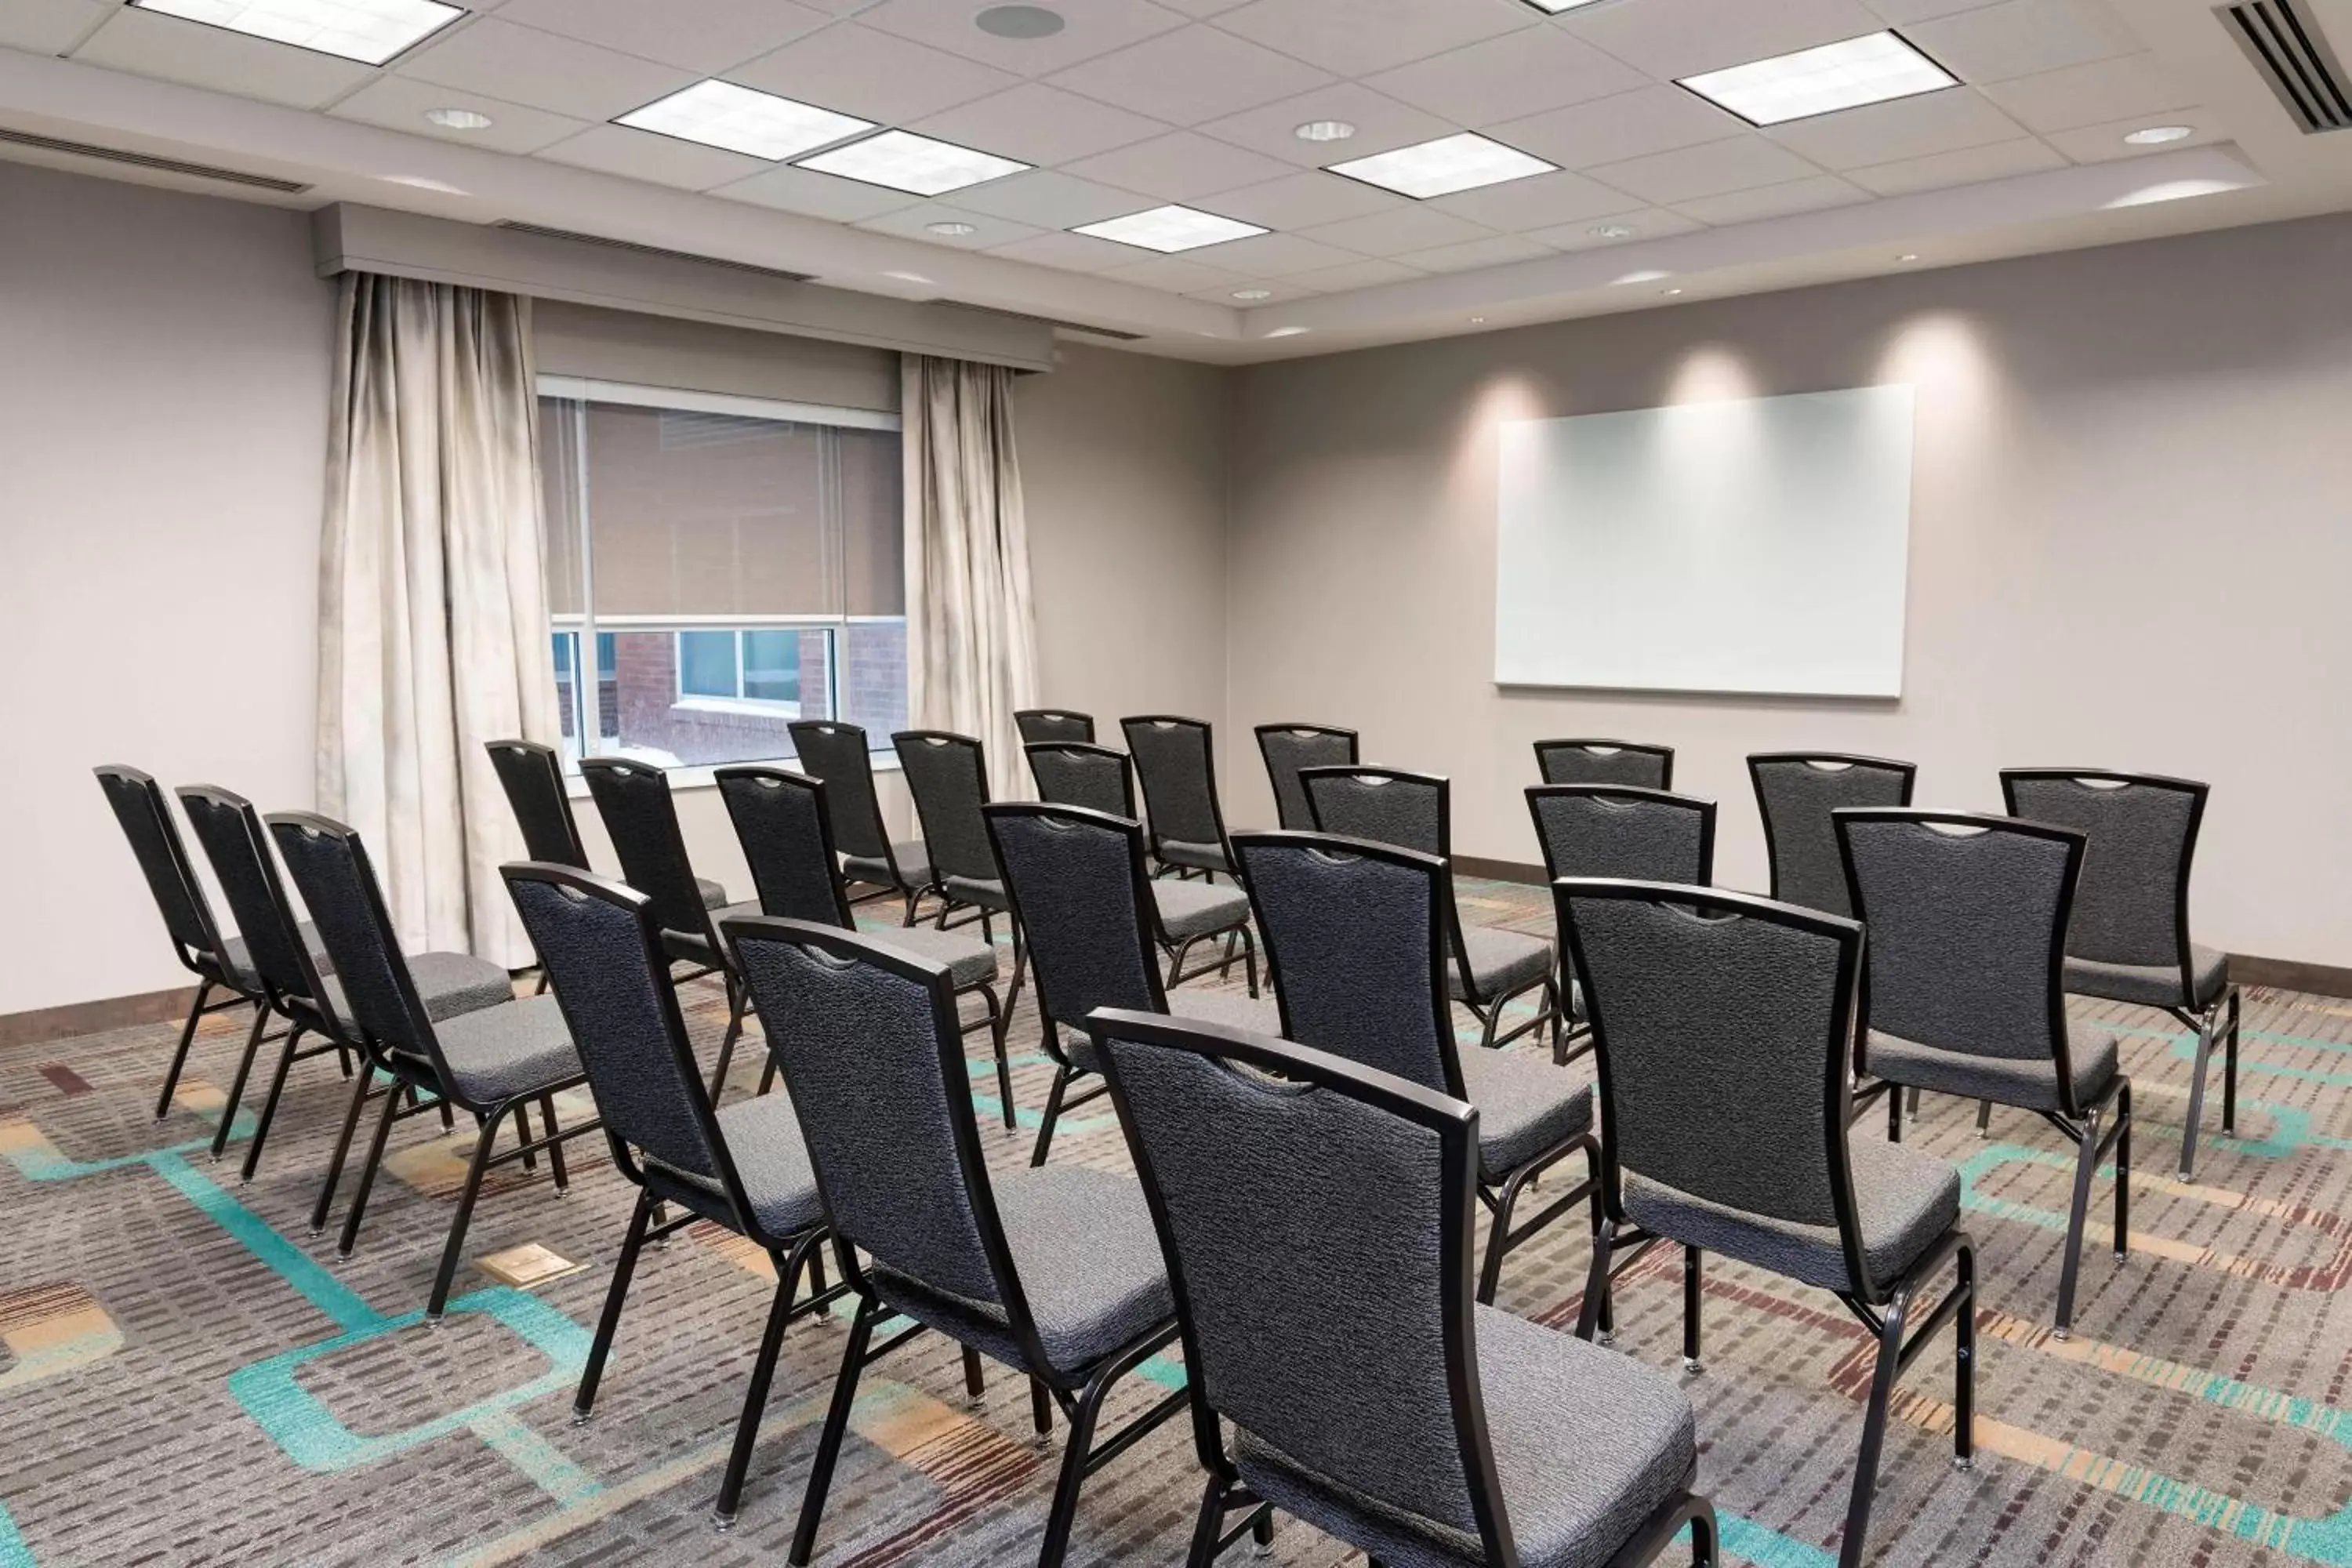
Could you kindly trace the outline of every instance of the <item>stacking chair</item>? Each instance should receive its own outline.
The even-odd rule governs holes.
[[[1671,791],[1675,751],[1672,747],[1604,739],[1559,739],[1534,742],[1534,752],[1541,778],[1549,784],[1613,785],[1661,791]]]
[[[1565,877],[1629,879],[1706,885],[1712,882],[1716,803],[1645,787],[1580,784],[1554,784],[1528,787],[1526,793],[1549,882]],[[1572,974],[1568,979],[1564,1029],[1555,1031],[1555,1060],[1563,1064],[1589,1049],[1589,1026],[1583,1017],[1580,983]]]
[[[562,1142],[601,1128],[598,1119],[558,1129],[552,1097],[585,1080],[555,998],[543,995],[477,1009],[436,1023],[431,1019],[398,946],[370,859],[355,830],[310,813],[279,813],[265,818],[289,875],[327,943],[352,1027],[365,1042],[373,1066],[392,1079],[338,1245],[341,1257],[352,1256],[393,1122],[442,1101],[476,1115],[481,1126],[426,1306],[427,1321],[440,1321],[483,1179],[492,1167],[520,1159],[530,1170],[544,1152],[559,1194],[569,1190]],[[355,1094],[328,1185],[331,1188],[363,1101]],[[496,1153],[497,1134],[510,1115],[517,1133],[517,1147]],[[536,1100],[544,1120],[543,1136],[533,1138],[527,1108]]]
[[[761,914],[856,930],[831,836],[824,784],[814,778],[772,767],[737,766],[717,769],[713,777],[730,816],[753,878]],[[994,988],[999,971],[994,946],[978,938],[921,926],[876,932],[876,938],[893,949],[946,965],[959,998],[976,994],[984,1005],[981,1016],[962,1026],[965,1034],[985,1027],[990,1031],[1005,1125],[1014,1126],[1004,1015]],[[761,1091],[764,1095],[774,1070],[772,1059],[762,1069]]]
[[[1168,1279],[1140,1190],[1130,1178],[1073,1165],[992,1174],[982,1156],[957,1028],[951,980],[945,969],[831,926],[740,916],[726,921],[804,1135],[840,1269],[857,1300],[840,1370],[816,1448],[789,1562],[808,1563],[863,1370],[929,1328],[963,1347],[967,1392],[979,1393],[982,1355],[1030,1378],[1034,1424],[1044,1435],[1058,1405],[1071,1426],[1039,1558],[1042,1568],[1057,1568],[1066,1556],[1080,1482],[1181,1408],[1181,1390],[1160,1397],[1098,1446],[1093,1436],[1106,1394],[1176,1337]],[[910,1322],[877,1344],[875,1331],[896,1317]]]
[[[646,895],[566,867],[530,862],[501,868],[522,923],[552,973],[554,993],[597,1100],[614,1164],[639,1190],[574,1401],[574,1424],[588,1421],[642,1247],[701,1219],[740,1236],[769,1255],[777,1284],[714,1512],[722,1530],[733,1524],[786,1328],[793,1319],[822,1309],[843,1291],[825,1289],[821,1252],[823,1215],[797,1118],[784,1095],[748,1098],[714,1113],[667,976],[669,957]],[[804,1269],[810,1278],[809,1294],[796,1292]]]
[[[1213,881],[1216,873],[1233,874],[1231,852],[1217,795],[1210,725],[1198,720],[1170,716],[1139,716],[1120,721],[1140,784],[1149,822],[1150,851],[1160,867],[1186,879],[1197,874]]]
[[[1503,929],[1462,924],[1449,885],[1445,906],[1448,943],[1452,955],[1448,982],[1451,996],[1469,1008],[1484,1026],[1483,1045],[1493,1047],[1537,1029],[1556,1025],[1559,1005],[1552,943],[1541,937]],[[1308,767],[1300,774],[1318,831],[1395,846],[1451,862],[1449,782],[1442,777],[1380,768]],[[1532,991],[1543,998],[1533,1018],[1498,1036],[1503,1008],[1510,1000]]]
[[[581,767],[620,861],[625,883],[646,895],[663,931],[665,946],[674,961],[689,966],[684,973],[674,973],[674,984],[713,975],[722,980],[730,1016],[710,1081],[713,1102],[722,1097],[735,1046],[741,1034],[748,999],[717,931],[717,922],[730,913],[758,912],[756,900],[713,910],[704,900],[702,880],[692,872],[666,772],[646,763],[616,757],[583,758]]]
[[[1043,802],[1075,806],[1128,818],[1138,818],[1131,761],[1126,753],[1087,742],[1031,742],[1024,748]]]
[[[485,744],[518,821],[530,860],[592,869],[564,785],[561,753],[547,746],[523,740],[499,740]],[[725,887],[718,881],[697,877],[696,881],[705,906],[716,910],[730,902]]]
[[[1766,838],[1772,900],[1842,916],[1853,913],[1831,812],[1843,807],[1905,807],[1910,805],[1916,768],[1913,763],[1836,753],[1751,753],[1748,762]]]
[[[1961,1184],[1954,1167],[1896,1143],[1851,1136],[1850,1046],[1859,1021],[1864,931],[1856,921],[1748,895],[1657,882],[1566,879],[1553,885],[1560,930],[1589,987],[1601,1096],[1604,1205],[1578,1332],[1586,1339],[1610,1328],[1612,1280],[1659,1241],[1683,1247],[1685,1369],[1701,1372],[1702,1253],[1709,1250],[1834,1294],[1879,1342],[1840,1557],[1842,1568],[1862,1563],[1894,1384],[1947,1323],[1956,1331],[1955,1467],[1972,1464],[1975,1246],[1957,1224]],[[1949,1268],[1957,1282],[1924,1317],[1914,1311],[1921,1293]]]
[[[355,1061],[367,1061],[364,1040],[347,1019],[349,1003],[335,977],[320,973],[284,888],[261,816],[247,799],[215,786],[196,784],[176,791],[193,831],[213,867],[223,895],[247,940],[248,963],[262,986],[261,1005],[288,1024],[276,1066],[247,1148],[240,1181],[250,1183],[257,1170],[290,1070],[294,1063],[331,1052],[338,1055],[347,1079]],[[503,967],[468,954],[445,952],[407,955],[404,960],[428,1017],[436,1022],[513,1000],[512,981]],[[212,1151],[215,1160],[223,1153],[256,1057],[257,1041],[250,1039],[226,1097]],[[353,1088],[356,1099],[366,1099],[373,1072]],[[323,1227],[325,1194],[313,1229]],[[318,1044],[300,1049],[305,1034],[316,1037]]]
[[[1024,746],[1048,742],[1072,742],[1090,744],[1096,740],[1093,718],[1089,715],[1075,711],[1045,709],[1017,710],[1013,716],[1017,731]]]
[[[1236,834],[1234,844],[1276,984],[1283,1037],[1355,1061],[1478,1109],[1476,1194],[1491,1216],[1477,1300],[1492,1302],[1505,1257],[1579,1204],[1589,1204],[1598,1224],[1597,1180],[1588,1180],[1556,1197],[1538,1215],[1513,1227],[1515,1207],[1526,1185],[1570,1153],[1580,1152],[1596,1179],[1601,1154],[1591,1137],[1592,1106],[1591,1089],[1539,1058],[1513,1052],[1457,1048],[1448,1001],[1450,874],[1444,858],[1381,844],[1318,834],[1275,832]]]
[[[852,900],[853,904],[893,897],[903,901],[903,925],[914,926],[918,903],[935,883],[927,849],[919,840],[892,841],[878,805],[866,732],[858,726],[826,721],[802,721],[788,725],[802,772],[824,782],[834,844],[842,855],[845,879],[875,889]]]
[[[1009,803],[983,807],[988,831],[1035,966],[1043,1048],[1056,1068],[1032,1156],[1033,1166],[1045,1163],[1060,1115],[1100,1096],[1099,1083],[1070,1092],[1076,1081],[1099,1071],[1084,1034],[1086,1016],[1098,1005],[1182,1014],[1268,1029],[1276,1026],[1271,1006],[1258,1001],[1255,946],[1248,951],[1249,1000],[1215,991],[1177,990],[1184,949],[1221,921],[1247,940],[1248,899],[1238,889],[1148,878],[1141,826],[1131,817],[1052,804]],[[1171,955],[1164,982],[1154,957],[1155,947]]]
[[[985,939],[992,942],[994,916],[1007,915],[1014,957],[1013,972],[1003,1004],[1008,1016],[1018,998],[1026,968],[1025,938],[997,866],[981,812],[990,797],[982,742],[950,732],[909,731],[892,736],[921,827],[940,906],[936,924],[941,931],[977,921]]]
[[[2092,1179],[2111,1148],[2115,1153],[2115,1255],[2127,1257],[2132,1084],[2119,1070],[2115,1036],[2069,1020],[2064,1001],[2064,948],[2084,857],[2084,836],[2075,830],[2004,817],[1914,810],[1848,808],[1834,814],[1854,909],[1869,932],[1858,1065],[1887,1094],[1890,1139],[1900,1141],[1899,1089],[1926,1089],[2033,1110],[2076,1145],[2077,1162],[2055,1319],[2055,1338],[2070,1334]]]
[[[2210,786],[2203,784],[2159,776],[2067,769],[2005,770],[2000,776],[2010,815],[2075,828],[2089,840],[2066,939],[2065,989],[2073,994],[2158,1008],[2197,1034],[2197,1047],[2179,1166],[2183,1182],[2192,1178],[2210,1059],[2217,1038],[2224,1041],[2222,1135],[2233,1133],[2242,995],[2229,977],[2226,954],[2191,941],[2188,904],[2194,853]]]
[[[1245,1531],[1265,1543],[1276,1506],[1384,1563],[1634,1566],[1659,1559],[1688,1525],[1695,1564],[1718,1561],[1715,1513],[1696,1481],[1695,1417],[1686,1397],[1660,1372],[1481,1304],[1471,1297],[1473,1194],[1479,1184],[1479,1115],[1469,1105],[1346,1058],[1243,1033],[1123,1011],[1104,1011],[1090,1022],[1173,1283],[1197,1452],[1207,1479],[1187,1563],[1204,1568]],[[1329,1321],[1332,1302],[1347,1304],[1343,1331]]]
[[[1298,776],[1300,769],[1311,766],[1351,766],[1359,763],[1359,736],[1355,731],[1308,724],[1264,724],[1256,727],[1255,733],[1277,806],[1277,826],[1291,831],[1313,831],[1314,816]]]

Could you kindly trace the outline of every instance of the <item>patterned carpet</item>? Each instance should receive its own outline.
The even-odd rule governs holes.
[[[477,1215],[449,1322],[435,1331],[418,1322],[467,1145],[426,1119],[400,1125],[355,1258],[343,1265],[305,1223],[347,1090],[327,1058],[298,1067],[259,1177],[247,1188],[205,1151],[246,1025],[235,1013],[207,1023],[168,1121],[149,1116],[173,1036],[161,1025],[21,1047],[0,1063],[0,1564],[510,1563],[729,1564],[782,1558],[844,1331],[837,1321],[803,1321],[788,1336],[740,1526],[716,1535],[708,1515],[771,1289],[763,1259],[700,1229],[646,1255],[593,1423],[572,1426],[569,1401],[634,1193],[585,1140],[563,1199],[542,1171],[493,1176]],[[1998,1112],[1984,1142],[1965,1103],[1930,1100],[1916,1142],[1962,1163],[1983,1300],[1977,1471],[1949,1469],[1949,1349],[1931,1349],[1904,1384],[1885,1463],[1872,1560],[1888,1564],[2352,1563],[2352,1004],[2284,992],[2249,992],[2239,1137],[2209,1139],[2195,1185],[2171,1181],[2189,1069],[2186,1037],[2159,1015],[2102,1005],[2092,1015],[2121,1031],[2141,1110],[2131,1259],[2118,1267],[2095,1224],[2072,1342],[2049,1338],[2072,1154],[2026,1113]],[[1872,1349],[1830,1296],[1719,1263],[1710,1265],[1706,1373],[1686,1380],[1731,1560],[1777,1568],[1825,1568],[1834,1561]],[[995,1372],[982,1408],[967,1408],[952,1347],[929,1335],[870,1374],[818,1545],[821,1564],[1014,1563],[1033,1558],[1057,1454],[1032,1447],[1023,1384]],[[1079,1507],[1073,1563],[1179,1563],[1199,1491],[1188,1427],[1174,1422],[1089,1480]],[[1589,1249],[1574,1221],[1511,1258],[1501,1304],[1543,1321],[1570,1321]],[[1620,1349],[1664,1370],[1679,1368],[1679,1280],[1663,1258],[1629,1279],[1620,1295]],[[1004,1163],[1023,1160],[1049,1076],[1025,997],[1013,1031],[1023,1136],[989,1135]],[[536,1242],[581,1268],[526,1291],[499,1285],[474,1267],[485,1256]],[[1106,1101],[1066,1121],[1055,1160],[1125,1163]],[[1465,883],[1470,919],[1548,930],[1538,889]],[[1285,1519],[1274,1560],[1312,1565],[1348,1560],[1338,1544]],[[709,1046],[724,1022],[716,986],[700,984],[690,1016]],[[983,1129],[998,1127],[992,1076],[972,1057]],[[1139,1382],[1108,1419],[1158,1392]]]

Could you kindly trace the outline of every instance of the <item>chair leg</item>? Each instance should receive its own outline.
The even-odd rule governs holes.
[[[1206,1482],[1186,1559],[1187,1568],[1210,1568],[1217,1556],[1217,1544],[1222,1534],[1226,1483],[1212,1475]]]
[[[730,1022],[724,1036],[710,1083],[709,1092],[712,1107],[717,1108],[722,1096],[735,1046],[743,1030],[744,1001],[742,989],[732,974],[722,973],[722,980],[726,989],[730,1011]]]
[[[1685,1245],[1684,1248],[1684,1361],[1686,1373],[1697,1375],[1705,1371],[1702,1356],[1703,1274],[1703,1250],[1697,1247]]]
[[[1905,1325],[1913,1289],[1906,1285],[1896,1289],[1885,1320],[1856,1467],[1840,1558],[1840,1568],[1859,1568],[1864,1558],[1893,1389],[1898,1374]]]
[[[214,983],[205,978],[200,983],[182,1030],[157,1100],[154,1120],[161,1122],[168,1114],[177,1084],[191,1049],[194,1035],[202,1017]]]
[[[825,1420],[810,1469],[803,1501],[787,1558],[793,1568],[804,1568],[809,1562],[840,1448],[845,1431],[875,1321],[883,1310],[877,1302],[862,1298],[852,1323]]]
[[[1690,1521],[1692,1542],[1692,1561],[1695,1568],[1717,1568],[1720,1562],[1719,1529],[1713,1508],[1706,1507],[1695,1513]]]
[[[1036,1445],[1044,1447],[1049,1441],[1053,1427],[1053,1403],[1046,1386],[1043,1382],[1034,1376],[1029,1379],[1032,1405],[1033,1426]]]
[[[428,1323],[440,1321],[463,1249],[472,1211],[489,1162],[502,1115],[494,1114],[486,1119],[458,1199],[425,1314]]]
[[[551,983],[550,973],[542,964],[533,992],[534,995],[544,994],[549,989]]]
[[[1907,1092],[1907,1116],[1909,1121],[1915,1123],[1918,1121],[1921,1100],[1921,1090],[1915,1085]]]
[[[1989,1128],[1992,1106],[1990,1100],[1979,1100],[1977,1122],[1977,1136],[1980,1141],[1989,1137]]]
[[[1072,1074],[1071,1068],[1057,1064],[1055,1078],[1050,1089],[1037,1138],[1033,1149],[1031,1166],[1035,1167],[1045,1164]]]
[[[374,1070],[373,1063],[363,1060],[354,1081],[352,1093],[341,1131],[331,1153],[325,1178],[310,1218],[309,1234],[314,1237],[321,1234],[325,1228],[331,1204],[364,1103],[370,1091]]]
[[[1103,1399],[1115,1376],[1108,1372],[1097,1374],[1084,1391],[1070,1414],[1070,1429],[1066,1437],[1060,1473],[1038,1559],[1039,1568],[1060,1568],[1066,1557],[1078,1496],[1087,1471],[1094,1434]]]
[[[2090,1189],[2099,1150],[2099,1112],[2094,1110],[2084,1119],[2073,1197],[2070,1208],[2053,1335],[2063,1342],[2070,1334]]]
[[[2129,1194],[2131,1159],[2132,1108],[2131,1086],[2127,1078],[2117,1089],[2116,1113],[2119,1123],[2116,1140],[2115,1168],[2116,1200],[2113,1247],[2115,1257],[2120,1261],[2128,1258]]]
[[[1027,963],[1027,952],[1024,930],[1016,920],[1011,922],[1011,937],[1014,958],[1013,974],[1003,999],[1004,1011],[1008,1018],[1013,1011],[1024,982]]]
[[[1954,1319],[1956,1338],[1954,1468],[1964,1471],[1973,1468],[1973,1417],[1977,1331],[1973,1245],[1963,1245],[1957,1253],[1958,1288],[1966,1293],[1966,1304]]]
[[[1223,956],[1218,970],[1220,982],[1229,980],[1231,966],[1236,958],[1240,928],[1227,933],[1223,947]]]
[[[738,1425],[738,1429],[714,1510],[714,1521],[720,1530],[730,1528],[737,1518],[743,1487],[766,1404],[791,1310],[801,1266],[799,1256],[787,1257],[771,1253],[778,1273],[778,1282]],[[795,1253],[814,1244],[804,1241]]]
[[[1888,1112],[1888,1141],[1894,1143],[1901,1143],[1905,1119],[1902,1103],[1903,1089],[1900,1085],[1890,1085],[1887,1096]]]
[[[1610,1269],[1616,1229],[1614,1220],[1604,1218],[1594,1235],[1591,1261],[1576,1332],[1579,1337],[1589,1342],[1595,1340],[1597,1331],[1606,1326],[1603,1321],[1610,1281]]]
[[[256,1122],[240,1173],[240,1184],[249,1184],[255,1176],[263,1148],[273,1122],[304,1026],[296,1023],[288,1032],[261,1110]]]
[[[968,1405],[976,1409],[984,1403],[985,1380],[982,1359],[978,1352],[967,1345],[961,1351]]]
[[[1504,1258],[1510,1217],[1519,1188],[1517,1182],[1507,1183],[1503,1194],[1496,1204],[1490,1220],[1486,1247],[1481,1265],[1476,1300],[1480,1305],[1491,1305],[1498,1288],[1500,1268]]]
[[[1240,929],[1243,942],[1247,994],[1251,999],[1258,999],[1260,995],[1259,979],[1256,947],[1254,934],[1247,926]]]
[[[904,896],[904,909],[901,927],[911,928],[917,923],[917,908],[919,901],[920,894],[919,889],[908,889]]]
[[[1196,938],[1187,938],[1180,941],[1170,956],[1168,972],[1163,984],[1164,988],[1172,988],[1179,983],[1178,978],[1181,972],[1183,962]]]
[[[2209,1067],[2216,1033],[2218,1009],[2207,1011],[2200,1020],[2188,1110],[2186,1116],[2179,1173],[2179,1180],[2186,1182],[2192,1180],[2208,1079]]]
[[[247,1081],[257,1055],[265,1027],[271,1014],[265,1005],[256,1002],[254,1020],[226,1096],[210,1148],[211,1158],[215,1161],[221,1158],[234,1125]]]
[[[2228,991],[2226,1021],[2221,1131],[2224,1136],[2234,1135],[2234,1117],[2241,1029],[2241,993],[2233,986]]]
[[[352,1256],[373,1183],[380,1167],[386,1141],[398,1110],[402,1084],[397,1079],[387,1085],[383,1111],[370,1144],[338,1245],[338,1256],[347,1259]]]
[[[589,1419],[639,1255],[650,1224],[655,1204],[651,1193],[641,1190],[619,1255],[575,1397],[572,1418],[576,1426]]]
[[[550,1142],[546,1150],[556,1194],[560,1196],[568,1195],[568,1174],[562,1144],[560,1140],[552,1093],[540,1096],[539,1102],[544,1133]]]
[[[1001,1020],[988,1031],[994,1059],[994,1068],[1003,1124],[1008,1132],[1015,1131],[1017,1125],[1016,1110],[1009,1065],[1007,1032]],[[1009,1007],[1004,1015],[1009,1017]]]
[[[522,1166],[526,1172],[535,1172],[538,1164],[537,1155],[529,1149],[532,1140],[531,1127],[525,1104],[518,1101],[513,1108],[514,1120]]]

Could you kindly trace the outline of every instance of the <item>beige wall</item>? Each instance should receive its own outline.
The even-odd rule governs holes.
[[[1234,412],[1228,728],[1299,718],[1360,727],[1369,760],[1452,774],[1459,851],[1531,863],[1538,858],[1520,790],[1534,780],[1531,740],[1582,732],[1676,745],[1678,786],[1720,800],[1718,877],[1759,889],[1769,879],[1743,758],[1751,750],[1819,746],[1917,761],[1920,804],[1999,809],[1997,767],[2037,763],[2099,765],[2184,773],[2213,784],[2193,910],[2200,941],[2266,956],[2352,964],[2352,842],[2342,806],[2352,755],[2346,692],[2352,668],[2352,217],[2335,217],[1590,320],[1253,368],[1239,374]],[[1919,386],[1905,697],[1881,703],[1498,690],[1491,681],[1496,422],[1904,380]],[[1271,811],[1261,771],[1226,750],[1228,814],[1238,819]]]

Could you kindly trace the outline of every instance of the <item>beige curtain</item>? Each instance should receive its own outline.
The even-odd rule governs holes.
[[[992,794],[998,800],[1026,798],[1031,793],[1013,714],[1036,702],[1036,658],[1028,548],[1011,406],[1013,371],[1002,367],[911,354],[902,357],[909,709],[915,727],[953,731],[977,737],[985,745]]]
[[[321,566],[318,780],[320,810],[358,828],[368,846],[401,939],[409,951],[461,950],[517,968],[533,961],[496,868],[522,855],[520,837],[483,746],[493,737],[560,742],[543,579],[530,300],[511,295],[349,272],[341,285]]]

